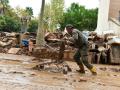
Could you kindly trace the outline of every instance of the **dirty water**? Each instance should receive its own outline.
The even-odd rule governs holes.
[[[11,60],[11,58],[6,60],[6,58],[4,59],[1,55],[0,58],[0,90],[120,90],[120,66],[118,65],[114,66],[110,65],[95,65],[97,69],[98,75],[96,76],[91,75],[91,74],[86,68],[86,74],[80,74],[76,72],[76,69],[78,69],[77,65],[73,62],[67,62],[72,69],[72,72],[70,72],[66,75],[65,75],[61,73],[55,73],[50,71],[49,69],[41,71],[31,69],[38,64],[38,61],[34,61],[31,57],[23,58],[19,56],[19,60]],[[8,57],[10,57],[14,58],[14,55],[12,57],[12,55]],[[16,56],[15,56],[16,59],[18,57]]]

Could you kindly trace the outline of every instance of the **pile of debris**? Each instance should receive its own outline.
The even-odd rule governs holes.
[[[54,60],[58,58],[59,56],[60,45],[63,37],[68,37],[70,36],[66,34],[64,35],[61,33],[52,33],[50,32],[46,33],[44,38],[46,42],[46,45],[43,47],[37,47],[35,46],[36,38],[36,33],[29,33],[27,32],[22,34],[13,32],[13,33],[4,32],[0,32],[0,53],[6,53],[23,55],[32,55],[39,59],[43,58],[44,59],[54,59]],[[89,36],[87,33],[87,37],[89,42],[89,61],[93,63],[97,63],[108,64],[110,63],[111,56],[114,57],[114,55],[110,53],[112,52],[113,53],[117,49],[113,49],[116,47],[118,47],[119,46],[114,46],[114,48],[113,47],[114,44],[120,45],[120,38],[119,38],[113,34],[106,34],[102,36],[99,36],[97,33],[93,32],[89,32]],[[64,53],[63,57],[64,55],[63,59],[73,61],[73,54],[74,56],[75,49],[68,45],[65,45]],[[23,45],[24,44],[26,45]]]
[[[119,53],[119,51],[118,47],[120,47],[120,38],[114,34],[112,33],[108,33],[100,36],[96,33],[95,32],[91,32],[88,38],[89,41],[90,57],[91,55],[90,59],[92,60],[89,60],[93,63],[109,64],[114,63],[117,61],[117,63],[119,58],[120,60],[119,55],[120,54],[115,55],[117,56],[113,55],[116,53]],[[115,61],[112,61],[113,60]]]
[[[62,50],[63,55],[63,59],[69,60],[73,60],[73,56],[74,50],[73,48],[67,45],[66,45],[64,40],[62,39],[63,37],[61,33],[52,33],[48,32],[45,36],[45,39],[46,43],[44,47],[38,47],[34,48],[33,53],[34,56],[38,58],[42,58],[53,59],[58,59],[59,55],[60,47],[61,49],[61,44],[64,43],[65,45],[62,47],[63,51]]]
[[[44,58],[49,59],[57,59],[58,57],[58,53],[57,48],[54,48],[54,50],[48,49],[50,48],[42,47],[36,47],[33,52],[33,56],[37,57],[38,59],[42,58],[46,59]]]
[[[10,48],[12,47],[16,47],[20,42],[18,41],[20,41],[20,37],[19,33],[12,33],[4,32],[0,32],[0,50],[1,48],[0,53],[7,53]]]
[[[17,54],[21,55],[22,54],[28,55],[28,52],[29,48],[22,45],[22,40],[24,40],[28,41],[29,44],[29,41],[31,38],[35,40],[34,41],[35,43],[36,33],[28,33],[28,32],[21,34],[22,33],[11,32],[13,33],[5,32],[0,32],[0,53],[4,53]]]
[[[38,59],[42,59],[40,58],[45,59],[58,59],[59,55],[59,51],[60,47],[54,47],[48,46],[50,47],[38,47],[34,48],[33,52],[33,56],[37,58]],[[68,48],[64,50],[63,53],[64,54],[63,57],[64,55],[63,59],[71,61],[73,61],[73,57],[75,50],[70,48]]]

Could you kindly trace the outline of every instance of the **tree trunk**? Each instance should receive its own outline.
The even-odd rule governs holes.
[[[45,4],[45,0],[42,0],[41,11],[39,16],[38,27],[37,35],[36,42],[37,46],[41,46],[45,44],[44,38],[45,32],[44,34],[43,22],[44,8]]]
[[[0,0],[0,4],[1,3],[3,7],[2,6],[3,10],[3,14],[5,15],[5,9],[7,8],[9,1],[10,0]]]
[[[5,1],[1,0],[0,1],[2,5],[2,11],[4,15],[5,13],[5,7],[4,2]]]

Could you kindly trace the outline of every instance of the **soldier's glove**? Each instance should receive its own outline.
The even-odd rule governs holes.
[[[66,44],[70,46],[74,46],[74,44],[68,40],[66,40]]]
[[[68,38],[67,37],[63,37],[63,40],[68,40]]]

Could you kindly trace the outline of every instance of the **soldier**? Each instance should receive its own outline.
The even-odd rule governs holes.
[[[81,73],[85,73],[84,67],[83,64],[90,70],[93,75],[97,75],[96,68],[88,62],[88,53],[87,55],[88,51],[88,42],[86,37],[78,30],[73,27],[73,25],[69,24],[65,26],[67,27],[66,28],[67,32],[72,36],[69,38],[68,39],[68,43],[67,41],[68,44],[72,42],[74,45],[74,46],[77,50],[74,56],[74,60],[75,60],[80,69],[81,70],[76,70],[79,71]],[[80,58],[81,56],[81,60]]]

